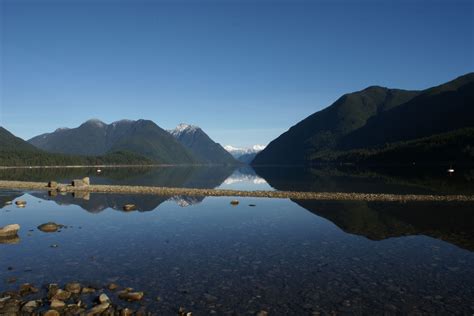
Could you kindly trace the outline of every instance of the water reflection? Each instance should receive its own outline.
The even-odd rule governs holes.
[[[454,175],[449,176],[443,166],[426,168],[410,166],[403,168],[360,168],[352,166],[338,166],[314,168],[274,167],[259,167],[255,169],[249,166],[240,167],[230,166],[181,166],[174,167],[104,168],[101,174],[97,174],[95,168],[21,169],[0,169],[0,179],[7,180],[36,181],[44,181],[55,180],[61,182],[68,182],[75,178],[90,177],[92,184],[132,185],[199,188],[216,188],[242,190],[278,190],[297,191],[340,192],[387,193],[404,194],[474,194],[474,170],[457,168]]]
[[[393,202],[369,202],[349,201],[345,202],[325,201],[295,200],[296,203],[316,215],[328,219],[344,231],[348,233],[364,236],[372,240],[383,240],[388,238],[415,235],[424,235],[442,240],[474,252],[474,203],[440,203],[418,202],[403,203]]]
[[[390,193],[399,194],[474,194],[474,170],[469,168],[457,168],[454,175],[449,175],[443,166],[433,167],[420,167],[408,166],[404,167],[366,168],[351,166],[327,166],[316,168],[282,167],[278,168],[272,167],[256,167],[255,170],[258,175],[266,180],[270,186],[278,190],[299,191],[332,192]]]

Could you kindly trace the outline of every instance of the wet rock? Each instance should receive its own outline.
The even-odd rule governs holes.
[[[48,285],[48,291],[47,295],[48,299],[52,299],[57,292],[58,292],[59,288],[58,284],[54,283],[52,283]]]
[[[25,207],[27,203],[25,200],[18,200],[14,202],[16,203],[15,204],[19,207]]]
[[[86,312],[86,315],[97,315],[102,313],[107,310],[110,306],[110,303],[106,302],[95,306]]]
[[[67,283],[65,286],[65,290],[73,294],[79,294],[81,291],[81,284],[76,282],[70,282],[72,283]]]
[[[70,298],[71,297],[71,293],[67,291],[60,289],[58,289],[52,298],[53,300],[55,299],[59,300],[64,301]]]
[[[134,292],[123,291],[119,292],[119,298],[124,300],[131,301],[139,301],[143,298],[144,294],[143,292]]]
[[[104,293],[100,295],[98,299],[98,300],[101,304],[106,303],[110,303],[111,301],[109,297],[105,294]]]
[[[134,311],[128,308],[125,308],[120,311],[120,316],[129,316],[133,315]]]
[[[268,312],[264,310],[259,311],[256,315],[259,316],[268,316]]]
[[[120,287],[118,285],[114,283],[110,283],[107,287],[110,291],[114,291]]]
[[[20,228],[20,225],[16,224],[12,224],[1,227],[0,228],[0,238],[4,238],[13,237],[17,236],[17,234]]]
[[[12,205],[12,201],[6,201],[4,204],[5,206],[10,205]]]
[[[126,204],[123,206],[123,210],[126,211],[133,211],[137,209],[136,205],[132,204]]]
[[[58,311],[54,310],[50,310],[46,311],[43,315],[44,316],[60,316],[60,313]]]
[[[50,308],[55,309],[63,309],[65,307],[65,303],[61,300],[52,298],[54,299],[51,300],[50,307]]]
[[[40,305],[40,302],[42,301],[31,300],[24,304],[21,309],[22,312],[31,313],[35,311]]]
[[[37,227],[40,231],[45,232],[55,232],[59,229],[63,227],[63,225],[52,222],[50,222],[42,224]]]
[[[237,200],[233,200],[229,203],[234,206],[235,206],[239,204],[239,201]]]
[[[82,291],[81,294],[87,294],[94,293],[96,290],[93,288],[88,287],[84,287],[83,289],[82,287]]]
[[[249,207],[255,207],[257,205],[253,204],[249,204]]]
[[[29,295],[27,294],[37,293],[39,290],[33,286],[33,285],[29,283],[25,283],[20,286],[19,294],[22,296]]]

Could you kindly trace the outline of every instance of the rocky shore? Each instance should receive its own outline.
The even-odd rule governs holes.
[[[251,197],[274,198],[288,198],[292,199],[305,200],[309,199],[314,200],[343,201],[366,201],[405,202],[420,201],[443,202],[457,201],[460,202],[474,202],[474,195],[418,195],[408,194],[404,195],[392,194],[356,193],[334,192],[306,192],[284,191],[248,191],[217,189],[174,188],[166,187],[142,186],[102,185],[85,185],[77,186],[61,184],[51,187],[51,183],[15,181],[8,181],[0,180],[0,188],[9,189],[42,190],[60,192],[110,193],[121,194],[145,194],[165,196],[175,196],[179,195],[192,196],[228,196]]]
[[[128,288],[112,283],[105,286],[89,285],[85,285],[75,282],[65,284],[62,288],[57,283],[52,283],[38,288],[28,282],[20,285],[17,290],[6,291],[0,294],[0,315],[40,315],[49,316],[72,315],[84,315],[88,316],[97,315],[118,315],[122,316],[137,315],[152,315],[143,305],[135,309],[126,306],[127,303],[140,302],[143,298],[145,293]],[[183,316],[192,316],[192,313],[181,307],[176,309],[176,315]]]

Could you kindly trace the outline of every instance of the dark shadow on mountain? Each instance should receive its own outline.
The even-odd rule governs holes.
[[[468,250],[474,251],[474,203],[456,202],[449,203],[415,202],[406,203],[390,202],[370,202],[350,201],[344,202],[334,201],[293,200],[299,205],[314,214],[328,219],[344,231],[348,233],[364,236],[372,240],[382,240],[387,238],[414,235],[425,235],[442,240]]]
[[[413,166],[382,168],[367,168],[351,166],[323,166],[318,168],[288,167],[254,167],[257,174],[266,180],[270,185],[278,190],[293,191],[338,192],[379,193],[406,194],[474,194],[474,170],[468,169],[456,169],[454,174],[448,175],[446,171],[448,167],[442,166],[423,167]]]

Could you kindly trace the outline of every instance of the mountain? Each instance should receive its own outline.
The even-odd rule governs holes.
[[[0,151],[4,151],[3,152],[15,150],[16,151],[32,151],[30,152],[38,151],[35,147],[22,139],[18,137],[17,137],[4,128],[0,126]]]
[[[180,124],[174,129],[168,132],[175,138],[197,158],[201,163],[212,164],[236,164],[237,162],[221,145],[215,142],[200,128],[194,125]]]
[[[252,147],[248,148],[242,148],[236,147],[229,145],[227,145],[223,148],[227,151],[236,159],[241,162],[246,164],[250,164],[257,154],[265,148],[265,146],[261,145],[253,145]]]
[[[149,120],[122,120],[108,124],[96,119],[91,119],[76,128],[64,128],[58,129],[51,133],[43,134],[30,139],[29,143],[41,149],[49,152],[80,155],[103,155],[107,153],[119,151],[126,151],[140,155],[159,163],[172,164],[179,164],[196,163],[195,157],[168,133],[153,122]]]
[[[35,147],[22,139],[15,136],[1,126],[0,129],[0,166],[35,166],[58,165],[91,165],[114,164],[150,164],[152,161],[142,156],[122,150],[110,152],[104,155],[96,156],[81,156],[46,152]]]
[[[421,91],[411,91],[372,86],[360,91],[344,95],[329,107],[313,114],[297,124],[273,141],[253,160],[252,164],[259,165],[302,165],[310,162],[331,161],[350,150],[361,149],[367,150],[378,149],[391,143],[419,139],[437,134],[449,132],[474,125],[474,72],[442,85]],[[343,162],[352,162],[349,155],[342,155],[347,159]]]

